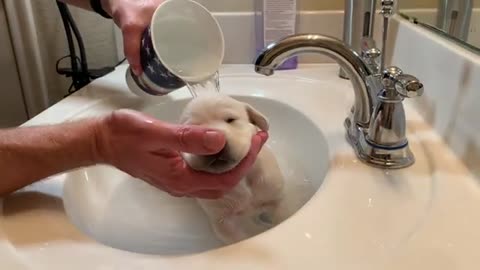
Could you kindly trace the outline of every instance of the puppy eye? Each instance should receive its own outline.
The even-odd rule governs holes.
[[[232,123],[237,120],[234,118],[227,118],[225,121],[228,123]]]

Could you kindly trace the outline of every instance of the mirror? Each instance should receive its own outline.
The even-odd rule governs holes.
[[[426,28],[453,41],[457,42],[463,46],[480,54],[480,0],[398,0],[398,13],[411,22]]]

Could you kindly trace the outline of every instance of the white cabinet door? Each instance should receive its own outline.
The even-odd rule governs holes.
[[[0,0],[0,128],[16,126],[24,122],[28,119],[26,108],[23,97],[22,90],[18,73],[8,27],[3,0]]]

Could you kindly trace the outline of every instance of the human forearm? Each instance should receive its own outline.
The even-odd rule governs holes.
[[[83,120],[83,121],[47,126],[27,127],[4,130],[0,130],[0,196],[26,186],[41,179],[64,171],[94,164],[99,159],[96,147],[96,141],[97,131],[100,121],[96,119]]]
[[[250,152],[236,168],[223,174],[211,174],[195,171],[188,167],[180,153],[189,153],[199,155],[210,155],[218,153],[224,148],[226,141],[223,132],[199,126],[178,125],[162,122],[151,116],[136,111],[123,109],[115,111],[108,115],[95,119],[88,119],[76,122],[47,126],[27,127],[0,131],[0,197],[49,176],[81,167],[98,164],[108,164],[132,176],[143,180],[176,196],[190,196],[208,199],[217,198],[234,187],[246,174],[255,161],[256,157],[262,146],[268,138],[268,134],[258,134],[253,137]]]

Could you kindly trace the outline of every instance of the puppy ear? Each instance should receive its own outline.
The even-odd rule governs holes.
[[[247,113],[249,117],[250,122],[255,125],[263,131],[268,131],[269,129],[269,123],[266,117],[261,113],[250,105],[249,104],[245,104]]]

